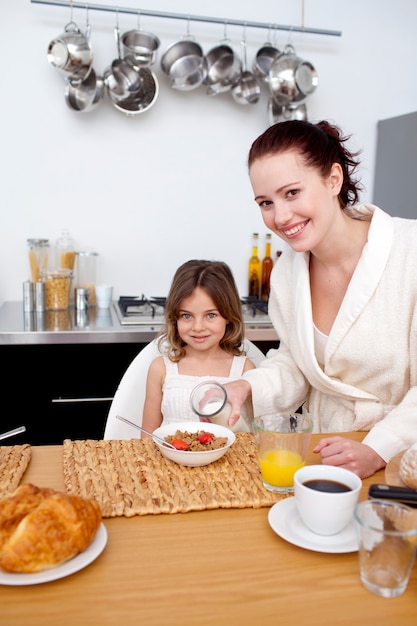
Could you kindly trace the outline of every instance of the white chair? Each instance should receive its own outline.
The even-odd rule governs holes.
[[[155,339],[148,344],[143,349],[133,360],[127,369],[120,382],[110,407],[104,433],[104,439],[128,439],[141,437],[139,431],[115,417],[119,415],[138,425],[142,425],[142,416],[146,390],[146,381],[148,369],[152,360],[161,354],[158,348],[157,340]],[[257,366],[266,357],[261,350],[249,340],[244,339],[244,348],[249,359]]]

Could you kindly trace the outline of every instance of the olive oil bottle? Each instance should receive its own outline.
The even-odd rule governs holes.
[[[271,271],[273,267],[273,261],[271,257],[271,234],[267,233],[266,236],[265,253],[264,257],[262,261],[261,282],[261,300],[267,303],[269,299],[270,285],[270,277]]]
[[[248,277],[248,293],[249,297],[254,297],[259,299],[260,295],[261,279],[261,263],[260,259],[258,255],[258,241],[259,237],[258,233],[253,233],[252,240],[252,255],[249,260]]]

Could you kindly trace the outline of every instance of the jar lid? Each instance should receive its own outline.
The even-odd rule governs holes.
[[[80,251],[76,253],[79,256],[96,256],[100,255],[96,252],[90,251]]]
[[[40,247],[49,246],[49,240],[47,239],[33,238],[26,239],[29,246],[33,246]]]
[[[73,276],[72,270],[68,269],[43,269],[45,270],[41,270],[40,274],[42,278],[72,278]]]

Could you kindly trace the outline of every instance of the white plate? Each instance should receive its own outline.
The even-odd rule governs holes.
[[[86,550],[59,566],[35,573],[8,573],[0,570],[0,584],[4,585],[15,586],[33,585],[53,581],[68,576],[86,567],[96,559],[100,555],[107,543],[107,532],[105,527],[102,522],[92,543],[88,546]]]
[[[296,508],[294,497],[289,497],[278,502],[270,508],[268,515],[268,521],[272,529],[281,537],[287,541],[297,546],[314,551],[326,553],[343,553],[358,551],[358,544],[353,521],[342,531],[336,535],[326,536],[319,535],[310,531],[301,519]]]

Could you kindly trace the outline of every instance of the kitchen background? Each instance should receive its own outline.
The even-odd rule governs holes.
[[[251,143],[268,125],[268,90],[264,84],[258,104],[238,105],[229,93],[209,97],[203,87],[191,92],[174,91],[159,64],[164,50],[187,33],[187,27],[206,53],[224,37],[224,24],[161,18],[118,13],[120,32],[140,27],[159,36],[161,43],[153,70],[159,83],[159,95],[153,107],[130,118],[113,107],[107,98],[89,114],[71,111],[64,100],[65,82],[47,60],[47,45],[70,22],[70,8],[32,3],[28,0],[1,1],[0,14],[3,86],[0,106],[2,166],[0,193],[3,220],[0,232],[0,302],[22,299],[22,282],[30,277],[26,241],[29,237],[45,237],[54,243],[66,227],[80,249],[99,252],[98,281],[114,284],[114,299],[121,295],[166,296],[175,268],[190,258],[222,259],[232,267],[241,295],[247,295],[247,265],[251,250],[251,233],[260,232],[260,254],[262,258],[266,231],[253,199],[246,169],[246,156]],[[101,5],[216,17],[226,20],[227,35],[238,53],[244,29],[227,23],[227,19],[299,26],[343,32],[341,37],[246,27],[248,66],[258,50],[271,36],[279,49],[291,42],[298,55],[311,62],[318,71],[319,87],[306,101],[309,120],[330,119],[352,134],[351,147],[363,150],[361,176],[366,189],[362,199],[373,201],[378,121],[409,114],[417,110],[417,82],[415,78],[417,3],[412,0],[304,0],[218,0],[144,0],[100,1]],[[88,10],[95,69],[100,75],[117,55],[113,31],[117,17],[116,13]],[[87,16],[85,9],[73,8],[73,20],[84,30]],[[272,242],[273,254],[285,245],[275,236]]]

